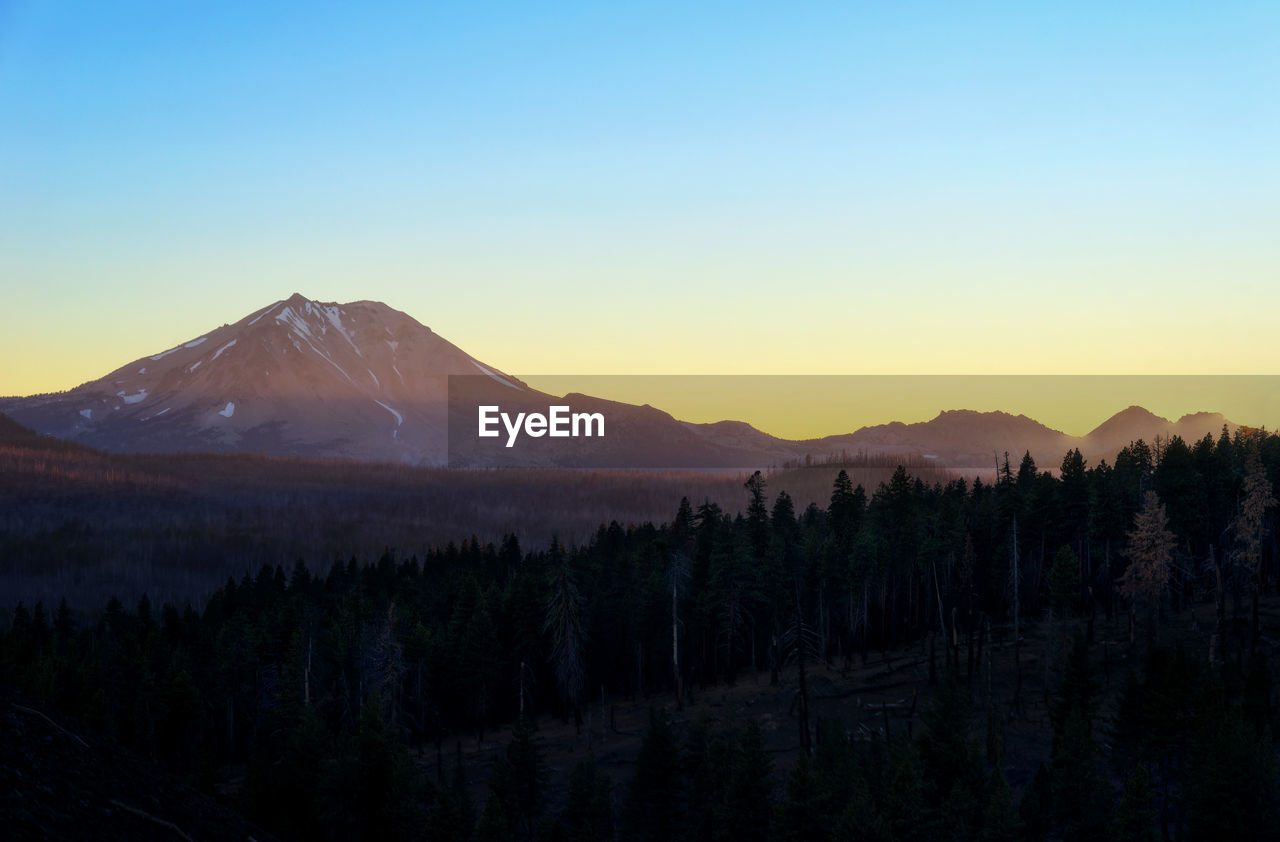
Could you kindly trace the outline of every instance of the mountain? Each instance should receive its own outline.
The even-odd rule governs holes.
[[[1218,437],[1224,425],[1233,430],[1236,425],[1232,424],[1220,413],[1202,412],[1185,415],[1176,422],[1172,422],[1139,406],[1130,406],[1109,418],[1085,436],[1081,448],[1083,454],[1096,456],[1113,453],[1129,443],[1141,438],[1150,443],[1158,436],[1163,439],[1168,439],[1175,435],[1181,436],[1187,443],[1193,443],[1208,434]]]
[[[518,394],[502,395],[501,410],[512,416],[518,413],[546,413],[550,405],[563,405],[578,413],[599,413],[608,420],[607,437],[561,439],[520,437],[513,446],[507,446],[507,434],[483,440],[475,436],[477,406],[491,402],[492,391],[481,377],[455,378],[451,386],[449,464],[455,467],[478,467],[673,468],[706,469],[762,467],[781,464],[796,457],[796,443],[772,437],[738,422],[721,422],[717,425],[688,424],[653,406],[628,404],[574,392],[558,397],[530,389]],[[739,426],[750,430],[754,435],[734,435]]]
[[[990,468],[1007,452],[1014,461],[1029,451],[1041,467],[1056,467],[1067,450],[1078,447],[1090,462],[1110,458],[1129,441],[1179,435],[1191,442],[1231,424],[1217,413],[1196,413],[1171,422],[1137,406],[1126,408],[1083,437],[1072,437],[1023,415],[950,409],[925,422],[881,424],[823,438],[795,441],[778,438],[737,420],[707,424],[684,422],[655,407],[631,405],[580,394],[550,396],[473,357],[406,314],[379,302],[319,303],[297,293],[222,327],[121,367],[103,377],[62,393],[0,400],[0,410],[37,433],[111,452],[250,452],[276,456],[323,457],[463,467],[501,466],[747,468],[861,455],[919,458],[953,466]],[[510,447],[505,434],[483,439],[476,436],[478,406],[499,405],[505,413],[546,413],[552,404],[569,404],[574,412],[600,412],[610,420],[607,438],[524,437]]]
[[[278,456],[319,457],[454,466],[686,467],[713,468],[778,463],[789,457],[786,441],[763,452],[751,442],[717,441],[654,407],[630,405],[577,394],[561,398],[540,392],[493,366],[482,363],[404,313],[378,302],[320,303],[296,293],[220,328],[123,366],[101,378],[62,393],[0,400],[0,411],[39,433],[111,452],[249,452]],[[477,405],[500,404],[506,412],[547,412],[549,406],[569,401],[576,411],[606,413],[610,425],[607,439],[523,440],[518,447],[505,448],[505,438],[479,440],[474,435]]]
[[[1087,434],[1086,439],[1096,449],[1108,450],[1113,448],[1117,450],[1132,441],[1142,438],[1149,440],[1153,438],[1152,431],[1163,430],[1170,425],[1169,421],[1139,406],[1130,406],[1107,419]]]
[[[1225,426],[1232,432],[1238,425],[1229,422],[1221,413],[1204,411],[1183,415],[1170,428],[1171,433],[1181,436],[1186,442],[1191,443],[1203,438],[1207,434],[1212,435],[1217,438]]]
[[[1057,453],[1059,458],[1070,446],[1071,437],[1027,417],[998,411],[947,410],[929,421],[908,424],[897,422],[861,428],[851,434],[825,437],[806,443],[823,452],[840,452],[914,456],[937,460],[943,464],[991,467],[1007,450],[1013,457],[1029,451],[1039,460],[1038,454]]]
[[[1040,468],[1057,468],[1067,450],[1077,448],[1092,465],[1104,458],[1112,462],[1119,449],[1141,438],[1151,444],[1158,437],[1166,440],[1177,434],[1190,444],[1209,434],[1216,438],[1224,426],[1233,431],[1236,426],[1219,413],[1200,412],[1183,416],[1175,423],[1134,405],[1110,417],[1084,437],[1073,436],[1048,427],[1024,415],[966,410],[946,410],[930,421],[907,424],[896,422],[862,428],[850,434],[832,436],[802,442],[815,453],[881,454],[919,457],[952,466],[979,467],[995,466],[1007,452],[1014,463],[1028,451]]]
[[[63,393],[10,400],[0,407],[18,422],[49,435],[116,452],[255,452],[285,456],[332,457],[433,464],[445,461],[447,375],[477,374],[507,389],[521,390],[524,384],[476,360],[405,313],[378,302],[323,303],[296,294],[191,340],[129,363],[100,378]]]

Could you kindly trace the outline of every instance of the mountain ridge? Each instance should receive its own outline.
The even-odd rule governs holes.
[[[579,393],[558,397],[540,392],[519,379],[473,357],[408,314],[379,301],[321,302],[296,292],[230,323],[129,363],[67,391],[0,399],[0,411],[42,434],[113,452],[253,452],[282,456],[353,458],[366,461],[493,466],[524,464],[583,467],[663,466],[730,467],[758,467],[851,454],[918,457],[961,466],[990,466],[1000,453],[1031,453],[1038,463],[1056,465],[1066,451],[1077,447],[1090,461],[1111,457],[1130,441],[1177,435],[1192,441],[1234,425],[1219,413],[1194,411],[1172,422],[1134,404],[1114,414],[1083,436],[1071,436],[1028,416],[1000,410],[945,409],[927,421],[865,425],[851,432],[798,440],[782,439],[734,418],[704,424],[684,421],[657,407],[610,401]],[[450,375],[469,375],[476,401],[514,403],[532,410],[551,401],[568,401],[610,412],[617,432],[609,441],[544,442],[535,456],[502,448],[468,450],[454,461],[448,448]],[[455,416],[453,421],[474,427],[474,418]]]

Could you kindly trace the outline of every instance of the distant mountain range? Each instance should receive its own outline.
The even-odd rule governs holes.
[[[965,410],[944,411],[930,421],[908,424],[898,422],[862,428],[852,434],[832,436],[804,443],[849,452],[913,455],[955,466],[993,466],[1007,451],[1014,460],[1029,451],[1040,467],[1057,467],[1066,451],[1077,447],[1092,464],[1103,458],[1111,460],[1122,447],[1141,438],[1151,444],[1158,437],[1166,440],[1177,434],[1191,443],[1209,434],[1216,437],[1225,426],[1233,432],[1237,426],[1218,413],[1202,412],[1186,415],[1174,423],[1137,406],[1132,406],[1112,416],[1084,437],[1068,435],[1023,415]]]
[[[1056,466],[1068,449],[1079,448],[1091,462],[1110,457],[1130,441],[1178,435],[1189,441],[1236,426],[1217,413],[1194,413],[1172,422],[1135,406],[1121,411],[1083,437],[1072,437],[1027,417],[999,412],[945,411],[928,422],[873,425],[850,433],[799,441],[777,438],[736,420],[699,424],[680,421],[662,410],[581,395],[551,396],[469,355],[406,314],[379,302],[321,303],[296,294],[186,342],[126,364],[99,379],[58,394],[0,399],[0,411],[44,434],[113,452],[251,452],[282,456],[325,457],[435,465],[486,466],[517,465],[623,467],[759,467],[824,458],[886,455],[932,460],[951,466],[990,467],[1007,451],[1015,459],[1028,450],[1041,466]],[[610,422],[605,439],[540,439],[507,449],[501,439],[476,440],[474,405],[497,402],[510,411],[545,411],[551,403],[568,403],[576,411],[604,413]],[[450,375],[456,392],[449,402]]]

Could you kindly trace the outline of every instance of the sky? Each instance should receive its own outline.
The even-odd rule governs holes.
[[[480,359],[515,374],[1274,374],[1280,371],[1280,6],[1274,3],[555,3],[79,3],[0,0],[0,395],[64,390],[297,292],[322,301],[380,300],[407,312]]]

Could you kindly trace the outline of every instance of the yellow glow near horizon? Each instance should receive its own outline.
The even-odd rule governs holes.
[[[683,420],[703,423],[724,420],[746,421],[759,429],[784,438],[803,439],[851,432],[859,428],[897,421],[908,423],[929,420],[946,410],[1002,411],[1031,418],[1069,435],[1083,436],[1116,413],[1135,404],[1172,421],[1192,412],[1219,412],[1233,423],[1274,428],[1280,419],[1280,376],[948,376],[944,375],[802,376],[640,376],[622,377],[577,375],[525,377],[530,386],[558,395],[577,392],[633,403],[649,403]]]
[[[1270,380],[1219,376],[1183,377],[1232,370],[1243,375],[1264,375],[1280,369],[1280,344],[1264,340],[1272,328],[1268,308],[1243,309],[1233,325],[1211,330],[1166,306],[1158,328],[1180,341],[1159,343],[1156,323],[1125,323],[1066,308],[1055,319],[983,319],[981,309],[945,296],[942,305],[917,307],[911,316],[894,315],[881,291],[870,309],[823,308],[811,300],[786,298],[771,307],[749,295],[714,309],[689,307],[668,311],[651,299],[638,299],[625,313],[604,317],[609,302],[591,297],[551,309],[556,317],[517,318],[522,302],[500,299],[481,320],[480,292],[465,287],[450,299],[431,299],[430,290],[414,289],[402,303],[390,285],[364,288],[354,295],[335,288],[314,290],[299,282],[297,289],[318,300],[381,299],[407,312],[488,365],[515,374],[532,371],[563,373],[534,377],[533,386],[558,394],[573,391],[655,406],[689,421],[742,420],[786,438],[820,437],[891,421],[923,421],[946,409],[1001,410],[1030,417],[1071,434],[1084,434],[1119,410],[1135,403],[1172,420],[1191,411],[1217,411],[1236,423],[1276,428],[1280,422]],[[97,290],[43,318],[14,318],[0,338],[0,394],[15,395],[64,390],[236,320],[264,305],[261,289],[242,286],[193,308],[189,292],[156,288],[146,304]],[[896,387],[844,397],[758,394],[751,388],[719,388],[706,394],[678,386],[682,378],[615,377],[628,374],[832,375],[867,374],[916,375],[884,379]],[[1131,371],[1165,376],[1089,377],[1112,372],[1120,362]],[[18,294],[13,312],[32,315],[36,302]],[[939,375],[1064,375],[1015,378]],[[293,289],[282,287],[271,298],[287,296]],[[1013,310],[1028,303],[1013,296]]]

